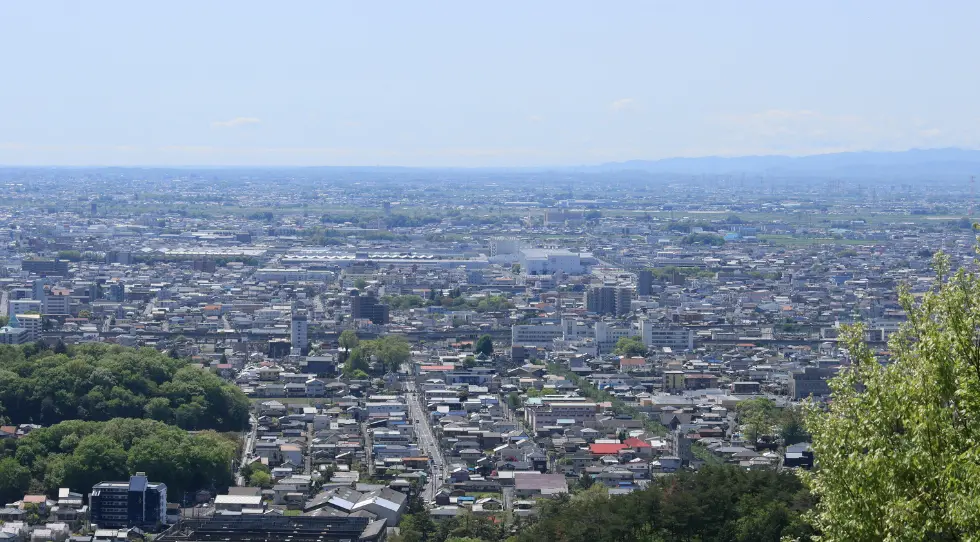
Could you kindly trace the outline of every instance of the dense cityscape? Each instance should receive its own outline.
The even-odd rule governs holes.
[[[918,184],[860,173],[829,176],[664,173],[626,164],[601,168],[431,170],[391,168],[308,168],[270,169],[8,168],[1,171],[0,421],[0,541],[219,540],[776,540],[817,534],[803,519],[813,500],[795,473],[815,467],[805,412],[831,402],[831,380],[858,356],[844,339],[849,325],[861,323],[861,341],[881,364],[890,361],[889,341],[908,319],[901,291],[919,298],[938,283],[934,257],[941,250],[953,269],[975,265],[974,187],[968,175],[939,175]]]

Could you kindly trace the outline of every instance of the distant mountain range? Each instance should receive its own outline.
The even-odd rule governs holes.
[[[628,170],[662,174],[709,175],[728,175],[733,174],[787,176],[816,176],[839,175],[847,177],[871,177],[888,176],[921,178],[925,176],[942,177],[980,175],[980,150],[973,150],[954,148],[937,149],[918,149],[896,152],[846,152],[795,157],[774,155],[764,156],[676,158],[647,161],[641,160],[609,163],[581,168],[590,171],[624,171]]]

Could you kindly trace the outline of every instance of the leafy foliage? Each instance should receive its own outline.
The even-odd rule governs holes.
[[[800,481],[793,474],[768,471],[748,471],[726,466],[722,467],[706,467],[695,473],[684,473],[652,482],[650,488],[619,497],[608,497],[603,486],[597,484],[575,496],[542,501],[539,520],[523,530],[518,537],[518,541],[590,542],[640,540],[757,541],[778,541],[784,536],[807,539],[812,531],[801,521],[801,514],[808,506],[808,496]]]
[[[806,423],[811,433],[817,468],[806,480],[819,501],[813,519],[827,541],[914,540],[971,540],[980,532],[980,450],[977,446],[980,434],[980,276],[962,270],[949,277],[949,258],[936,254],[937,285],[917,302],[907,288],[900,289],[899,298],[908,320],[890,342],[891,363],[883,366],[865,342],[861,327],[849,327],[841,337],[849,352],[850,365],[831,382],[833,401],[825,411],[812,405]]]
[[[241,430],[248,425],[249,401],[241,391],[212,374],[190,366],[186,360],[174,359],[149,348],[136,349],[98,344],[74,346],[64,354],[54,350],[37,351],[33,346],[0,346],[0,403],[11,423],[35,423],[45,425],[73,419],[102,421],[114,418],[138,418],[147,417],[189,429]]]
[[[229,466],[237,454],[237,443],[211,430],[192,434],[159,421],[118,418],[106,422],[68,421],[32,431],[29,435],[16,441],[15,449],[7,451],[12,455],[0,460],[0,474],[11,472],[21,476],[14,463],[26,469],[35,486],[40,487],[49,495],[56,495],[58,487],[69,487],[77,491],[88,492],[94,484],[104,481],[126,480],[130,474],[142,470],[152,480],[166,483],[171,496],[178,498],[186,491],[226,489],[233,481]]]
[[[614,354],[634,357],[639,356],[641,357],[646,355],[648,350],[640,337],[634,336],[622,337],[617,342],[614,350]]]
[[[343,370],[345,375],[351,377],[357,370],[370,375],[370,359],[375,356],[381,363],[383,370],[397,371],[401,365],[409,360],[411,356],[411,349],[407,340],[399,335],[386,335],[377,339],[359,342],[351,349]]]
[[[494,351],[492,339],[489,335],[482,335],[477,341],[474,350],[477,354],[491,355]]]

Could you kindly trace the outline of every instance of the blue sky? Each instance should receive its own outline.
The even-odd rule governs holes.
[[[0,165],[283,165],[523,166],[581,164],[678,156],[817,153],[853,150],[900,150],[915,147],[980,147],[980,32],[980,2],[823,1],[817,2],[496,1],[280,2],[221,1],[0,2]]]

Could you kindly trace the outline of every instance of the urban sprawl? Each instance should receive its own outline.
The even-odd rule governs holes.
[[[850,361],[838,341],[844,325],[862,322],[866,341],[887,361],[887,341],[906,318],[897,298],[900,286],[917,295],[934,285],[933,254],[944,250],[956,268],[974,262],[973,187],[964,179],[904,185],[887,180],[643,174],[639,172],[362,169],[7,169],[0,172],[0,321],[0,541],[119,541],[154,535],[156,540],[383,540],[418,528],[423,514],[437,525],[466,518],[516,533],[521,521],[533,521],[545,502],[602,485],[609,495],[627,495],[672,474],[726,463],[747,470],[808,469],[814,460],[798,411],[801,400],[829,401],[828,380]]]

